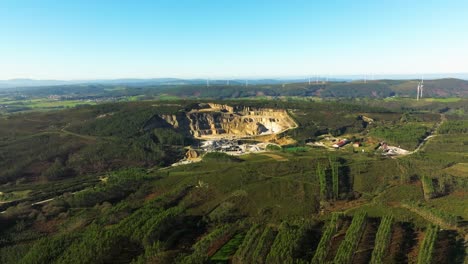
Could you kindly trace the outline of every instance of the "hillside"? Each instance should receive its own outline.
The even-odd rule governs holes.
[[[345,263],[463,263],[465,257],[468,185],[463,171],[468,150],[466,128],[468,104],[465,98],[454,102],[379,99],[313,102],[292,100],[182,100],[106,103],[54,111],[37,111],[0,116],[0,263],[323,263],[329,261]],[[267,147],[248,152],[205,149],[201,131],[206,127],[225,141],[237,133],[258,132],[260,127],[271,128],[273,123],[284,128],[229,144],[262,144]],[[407,150],[406,155],[391,154],[396,145]],[[352,142],[338,148],[332,146],[344,139]]]
[[[109,102],[148,100],[203,99],[243,99],[247,98],[258,99],[278,99],[291,97],[315,99],[319,98],[328,99],[369,98],[416,98],[416,88],[419,80],[392,80],[337,82],[321,82],[308,84],[300,82],[282,83],[276,81],[260,80],[247,86],[239,82],[233,81],[229,83],[213,81],[210,86],[196,81],[187,83],[181,82],[173,82],[165,79],[158,83],[144,82],[117,83],[112,82],[106,83],[72,84],[35,87],[28,87],[4,89],[0,91],[0,112],[13,112],[33,110],[38,107],[45,108],[64,108],[71,106]],[[436,98],[468,98],[468,81],[456,79],[425,80],[423,98],[427,99]]]

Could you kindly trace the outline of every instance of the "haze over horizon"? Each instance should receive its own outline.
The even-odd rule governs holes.
[[[77,80],[174,77],[179,78],[239,78],[286,77],[322,75],[348,76],[353,75],[424,75],[436,73],[449,77],[454,73],[468,73],[468,37],[465,32],[468,25],[466,14],[468,1],[404,1],[400,0],[388,2],[348,1],[337,1],[333,3],[313,3],[309,1],[298,1],[283,3],[245,0],[226,3],[218,1],[135,1],[115,4],[111,1],[94,1],[58,2],[49,0],[43,1],[17,1],[7,0],[0,3],[0,33],[7,41],[0,42],[0,80],[20,78],[66,80]]]

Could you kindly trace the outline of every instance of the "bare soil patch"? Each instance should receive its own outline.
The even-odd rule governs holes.
[[[425,236],[425,233],[421,231],[416,231],[416,242],[408,254],[408,263],[417,263],[417,261],[419,253],[419,248],[423,241]]]
[[[408,263],[408,253],[412,250],[416,243],[416,235],[413,229],[409,224],[405,223],[401,224],[402,223],[396,223],[393,227],[387,256],[384,259],[384,263]]]

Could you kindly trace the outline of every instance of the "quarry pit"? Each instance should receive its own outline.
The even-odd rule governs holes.
[[[206,140],[243,139],[252,138],[269,135],[276,135],[297,127],[296,123],[289,115],[287,111],[283,109],[261,108],[254,108],[242,106],[233,107],[228,105],[209,103],[200,103],[183,115],[161,115],[160,117],[174,128],[179,129],[183,129],[196,139]]]

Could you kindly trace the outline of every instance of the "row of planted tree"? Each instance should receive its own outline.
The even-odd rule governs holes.
[[[184,208],[180,206],[169,206],[168,200],[158,199],[133,213],[117,224],[103,228],[97,222],[90,225],[79,235],[63,235],[42,239],[22,258],[22,263],[104,263],[118,260],[136,263],[149,263],[166,260],[176,263],[210,263],[213,255],[220,250],[239,234],[243,237],[228,256],[234,263],[352,263],[359,244],[363,242],[365,229],[369,222],[366,213],[362,212],[355,213],[348,228],[345,223],[351,220],[342,213],[333,213],[329,221],[320,229],[321,223],[310,220],[298,220],[284,221],[278,226],[267,224],[249,224],[246,220],[214,226],[186,251],[179,251],[177,256],[171,256],[171,240],[178,236],[174,229],[183,218]],[[394,222],[393,217],[387,215],[381,219],[374,241],[370,263],[385,263],[384,259],[388,256]],[[439,231],[437,226],[429,225],[426,230],[424,238],[419,244],[418,263],[431,263]],[[335,254],[331,249],[333,243],[340,243]],[[344,235],[342,242],[337,242],[336,237]],[[138,257],[131,257],[136,253]],[[318,244],[313,243],[319,239]]]
[[[316,169],[316,174],[319,180],[320,188],[320,194],[322,200],[326,200],[331,199],[336,200],[340,199],[341,190],[346,189],[346,186],[340,186],[340,177],[342,182],[344,182],[344,170],[345,166],[341,165],[343,161],[337,159],[336,157],[330,156],[327,162],[318,162]]]
[[[358,246],[362,241],[365,230],[369,220],[365,212],[358,212],[353,216],[349,228],[343,223],[349,219],[343,213],[334,213],[323,228],[319,243],[314,245],[315,249],[304,249],[305,245],[309,246],[306,238],[314,233],[309,231],[317,228],[316,223],[309,221],[302,221],[284,222],[277,227],[270,225],[254,224],[247,228],[244,238],[231,258],[233,264],[249,263],[353,263]],[[390,243],[395,222],[393,216],[384,216],[380,220],[372,249],[372,253],[369,257],[369,263],[383,263],[388,260]],[[438,226],[430,225],[426,228],[424,239],[418,243],[419,253],[417,263],[431,263],[439,230]],[[211,245],[215,244],[213,237],[222,237],[219,229],[230,230],[231,235],[246,228],[244,227],[228,228],[223,226],[209,234],[194,246],[194,253],[186,258],[182,263],[204,263],[209,260],[206,246],[202,258],[194,261],[200,253],[198,244],[203,244],[211,240]],[[344,238],[340,243],[334,256],[331,250],[336,237],[342,235],[341,232],[345,232]]]

